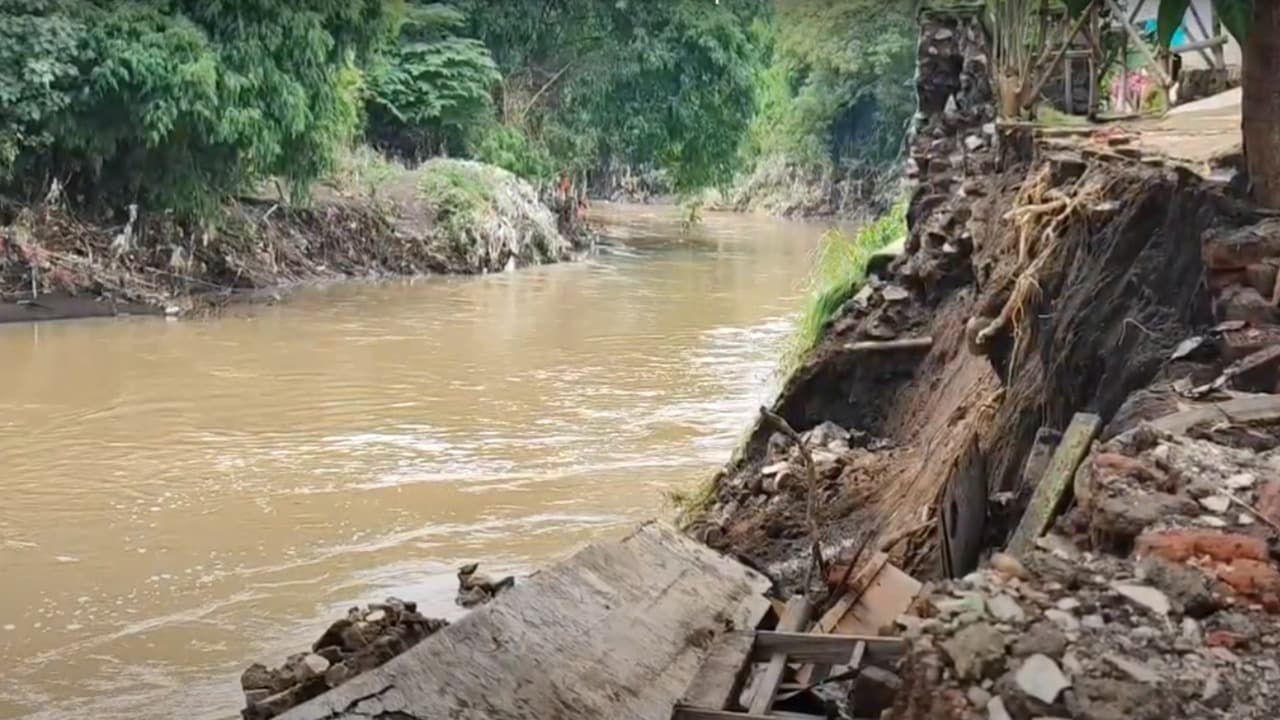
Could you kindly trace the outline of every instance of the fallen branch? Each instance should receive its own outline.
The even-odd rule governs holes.
[[[785,419],[761,405],[760,411],[763,418],[795,443],[804,461],[807,478],[806,522],[810,536],[812,557],[806,572],[804,583],[804,594],[807,595],[812,581],[812,573],[815,566],[819,569],[819,574],[825,576],[825,566],[820,545],[818,526],[816,518],[817,484],[816,468],[811,454],[800,436]]]
[[[909,338],[885,341],[868,341],[845,344],[844,349],[850,352],[880,352],[900,350],[926,350],[932,348],[933,340],[931,337]]]

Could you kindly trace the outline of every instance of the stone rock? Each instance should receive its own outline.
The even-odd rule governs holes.
[[[1170,562],[1159,556],[1151,556],[1142,560],[1139,567],[1145,579],[1165,593],[1185,614],[1198,618],[1206,616],[1218,608],[1218,603],[1213,594],[1207,577],[1197,569],[1182,564]]]
[[[934,40],[941,41],[948,40],[954,37],[954,32],[947,28],[942,28],[934,32],[933,36]]]
[[[330,667],[330,661],[320,655],[315,653],[311,653],[302,658],[300,662],[295,666],[295,677],[300,682],[305,682],[314,678],[322,677]]]
[[[977,623],[967,627],[942,644],[942,648],[950,660],[958,676],[963,679],[976,680],[993,677],[999,673],[1003,665],[1005,650],[1005,641],[1003,635],[989,624]]]
[[[1002,698],[998,695],[991,698],[987,705],[987,710],[988,720],[1013,720],[1006,708]]]
[[[1212,512],[1221,514],[1226,512],[1231,506],[1231,500],[1225,496],[1221,495],[1213,495],[1199,499],[1199,502],[1204,508]]]
[[[761,476],[770,477],[789,471],[791,465],[786,461],[781,461],[769,465],[762,468],[760,472]]]
[[[1047,704],[1053,704],[1061,692],[1071,686],[1071,682],[1052,659],[1042,654],[1036,654],[1027,658],[1015,674],[1015,680],[1018,686],[1025,694]]]
[[[903,288],[897,285],[888,285],[882,289],[881,293],[886,302],[894,303],[906,301],[910,298],[910,293]]]
[[[1202,526],[1219,529],[1227,527],[1227,522],[1220,517],[1208,515],[1204,515],[1196,518],[1196,523]]]
[[[1255,485],[1257,479],[1254,475],[1247,473],[1240,473],[1227,478],[1224,483],[1229,489],[1237,491],[1249,489]]]
[[[1011,555],[1002,552],[993,554],[990,560],[991,567],[1006,576],[1013,578],[1026,579],[1030,577],[1030,573],[1022,563]]]
[[[1067,638],[1061,629],[1053,623],[1046,621],[1041,621],[1034,624],[1014,641],[1011,651],[1015,657],[1026,657],[1038,654],[1053,657],[1061,657],[1067,646]]]
[[[1115,583],[1110,587],[1118,593],[1131,601],[1148,609],[1152,612],[1163,617],[1168,615],[1171,610],[1171,605],[1167,596],[1157,589],[1143,585],[1123,583]]]
[[[980,135],[968,135],[964,140],[964,147],[970,152],[976,152],[986,146],[986,142]]]
[[[896,697],[902,685],[902,681],[896,674],[875,666],[863,667],[853,682],[852,707],[854,715],[858,717],[879,717],[883,711],[893,706]]]
[[[1169,694],[1151,686],[1139,683],[1097,678],[1077,678],[1073,685],[1073,692],[1078,710],[1071,715],[1079,720],[1167,720],[1170,715]]]
[[[1160,675],[1142,663],[1115,653],[1108,653],[1103,656],[1106,661],[1136,681],[1150,685],[1156,685],[1161,683],[1162,679]]]
[[[999,594],[987,599],[987,609],[996,620],[1007,623],[1022,623],[1025,619],[1025,613],[1017,601],[1005,594]]]
[[[1047,619],[1065,632],[1070,633],[1078,632],[1080,625],[1079,620],[1071,613],[1062,610],[1056,609],[1046,610],[1044,614]]]
[[[985,708],[992,699],[991,693],[979,686],[971,686],[966,692],[966,696],[970,703],[976,708]]]
[[[1215,299],[1215,315],[1222,320],[1237,320],[1244,321],[1256,326],[1268,325],[1275,321],[1275,310],[1267,299],[1254,288],[1233,285],[1223,289]]]
[[[243,672],[240,680],[242,690],[247,691],[265,689],[275,692],[282,688],[276,688],[276,675],[261,663],[254,663]]]

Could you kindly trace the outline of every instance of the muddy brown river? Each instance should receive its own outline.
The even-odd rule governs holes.
[[[813,248],[825,226],[714,213],[682,239],[676,210],[616,206],[597,210],[610,244],[583,262],[483,277],[345,284],[302,292],[279,306],[239,310],[216,320],[172,322],[143,318],[0,326],[0,469],[5,493],[0,506],[0,718],[220,719],[238,716],[238,672],[255,658],[275,662],[305,646],[345,607],[394,595],[418,600],[428,615],[456,617],[454,568],[470,560],[493,572],[524,573],[590,540],[620,535],[641,519],[671,513],[665,493],[690,487],[721,464],[772,387],[774,362],[797,310]]]

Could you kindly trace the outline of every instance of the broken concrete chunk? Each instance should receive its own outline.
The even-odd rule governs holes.
[[[992,697],[987,706],[987,710],[988,720],[1013,720],[1008,712],[1001,697],[997,695]]]
[[[324,657],[315,653],[311,653],[302,658],[295,668],[295,673],[296,679],[300,682],[305,682],[314,678],[323,676],[330,666],[330,662]]]
[[[964,679],[977,680],[997,676],[1003,664],[1005,643],[1003,635],[989,624],[977,623],[967,627],[942,644],[942,648],[952,662],[958,676]]]
[[[1228,497],[1220,495],[1212,495],[1200,499],[1199,502],[1205,509],[1215,513],[1224,513],[1231,507],[1231,501]]]
[[[1148,609],[1155,614],[1162,616],[1167,616],[1171,610],[1171,606],[1168,597],[1160,591],[1149,586],[1124,583],[1114,583],[1111,588],[1129,600]]]
[[[762,468],[761,475],[768,477],[780,474],[789,470],[790,464],[785,461],[781,461]]]
[[[1103,656],[1106,661],[1134,680],[1149,685],[1156,685],[1161,683],[1162,679],[1160,675],[1146,665],[1142,663],[1115,653],[1108,653]]]
[[[1047,704],[1053,704],[1064,689],[1071,687],[1071,682],[1052,659],[1044,655],[1036,654],[1026,659],[1015,675],[1015,681],[1022,692]]]
[[[999,594],[987,600],[987,609],[996,620],[1008,623],[1019,623],[1025,620],[1025,614],[1018,602],[1007,595]]]

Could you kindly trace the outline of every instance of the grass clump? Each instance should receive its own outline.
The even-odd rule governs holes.
[[[424,163],[420,170],[419,189],[424,200],[434,213],[436,226],[442,230],[449,241],[458,244],[467,244],[469,235],[481,224],[483,216],[488,214],[494,203],[493,181],[484,175],[482,166],[468,162],[441,159]]]
[[[810,288],[800,320],[784,354],[781,365],[782,373],[788,374],[801,364],[803,359],[821,340],[828,324],[838,309],[856,293],[865,275],[867,264],[872,255],[904,239],[907,233],[906,220],[907,201],[903,197],[887,213],[852,234],[840,229],[834,229],[826,233],[817,252],[814,267],[810,276]]]

